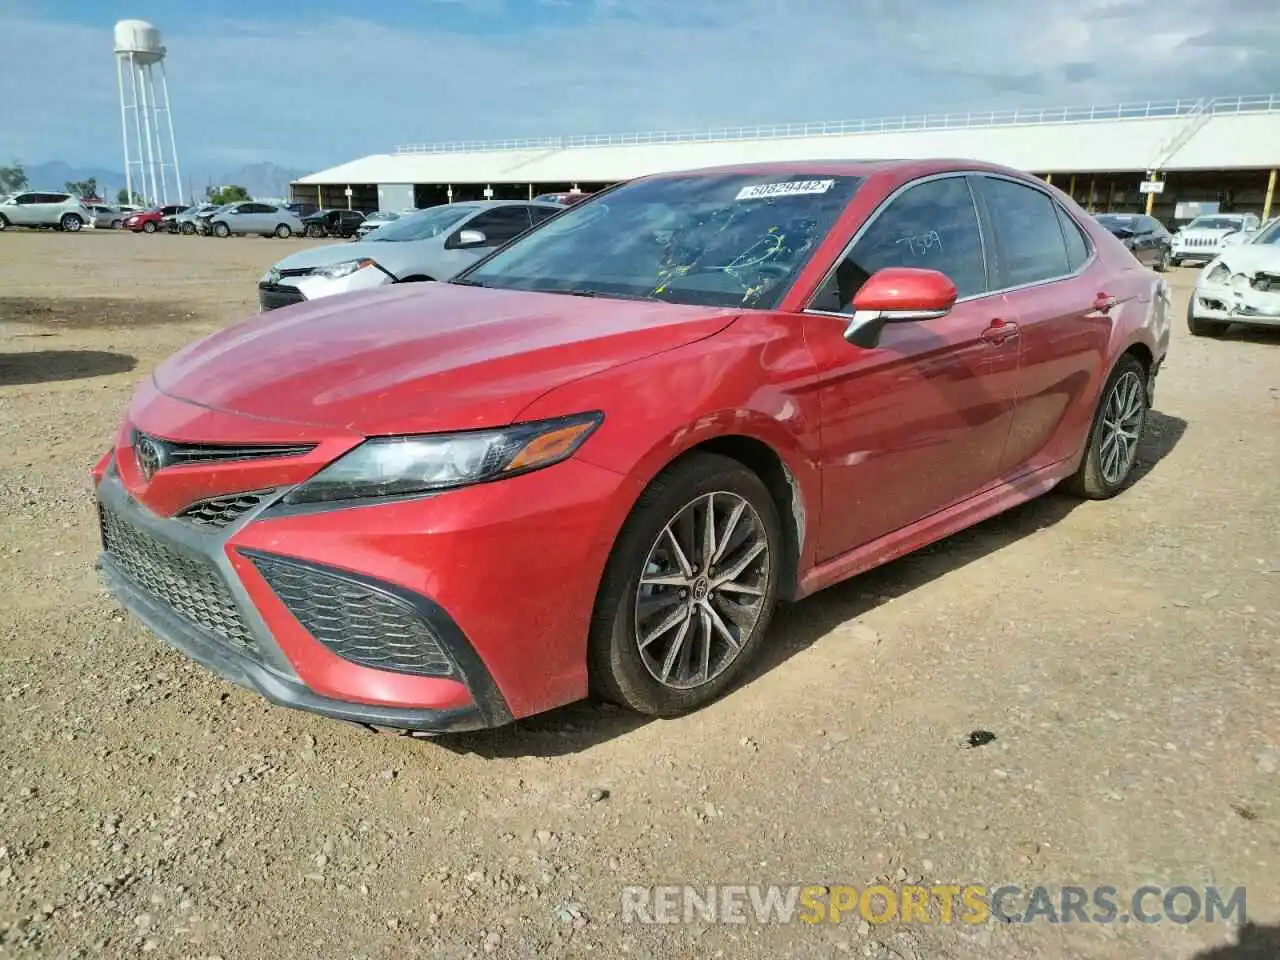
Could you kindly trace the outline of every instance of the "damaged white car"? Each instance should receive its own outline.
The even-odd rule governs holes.
[[[1248,243],[1228,247],[1201,272],[1188,305],[1188,328],[1195,336],[1222,336],[1231,324],[1280,327],[1280,220],[1276,220],[1255,235]]]
[[[1210,261],[1219,255],[1230,243],[1227,239],[1243,232],[1258,231],[1259,219],[1255,214],[1211,214],[1198,217],[1179,229],[1173,236],[1170,262],[1174,267],[1185,263]]]

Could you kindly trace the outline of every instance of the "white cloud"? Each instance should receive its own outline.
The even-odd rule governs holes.
[[[665,129],[1122,101],[1280,90],[1280,23],[1271,0],[1222,0],[1209,13],[1200,1],[1170,0],[1159,5],[1121,0],[966,0],[862,0],[555,0],[549,26],[517,30],[501,19],[501,0],[429,0],[422,9],[471,7],[479,14],[474,29],[403,29],[352,17],[241,21],[186,18],[165,31],[178,136],[185,166],[253,155],[287,165],[318,167],[389,148],[397,142]],[[49,21],[10,4],[0,7],[0,56],[8,89],[0,95],[0,156],[112,163],[120,137],[110,30]]]

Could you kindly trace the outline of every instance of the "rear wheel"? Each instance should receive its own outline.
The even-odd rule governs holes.
[[[64,214],[58,223],[62,230],[69,232],[79,232],[83,226],[84,222],[82,218],[75,214]]]
[[[157,224],[153,221],[146,221],[143,225],[143,232],[150,234],[154,234],[157,230]]]
[[[306,235],[311,238],[316,239],[323,238],[325,235],[323,228],[315,224],[309,224],[306,229]]]
[[[292,236],[293,231],[289,225],[283,223],[278,225],[275,231],[275,237],[282,239],[287,239]]]
[[[783,541],[776,507],[761,478],[733,459],[697,452],[678,461],[658,476],[642,494],[614,545],[597,598],[589,643],[589,666],[593,692],[647,715],[669,716],[695,709],[714,699],[741,675],[761,645],[774,608]]]
[[[1119,493],[1129,480],[1137,460],[1138,449],[1144,433],[1148,411],[1147,370],[1133,355],[1125,354],[1117,363],[1101,393],[1083,458],[1077,472],[1068,482],[1069,489],[1077,495],[1090,499],[1107,499]]]

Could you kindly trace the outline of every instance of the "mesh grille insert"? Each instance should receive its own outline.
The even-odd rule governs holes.
[[[448,676],[455,674],[454,666],[435,633],[409,603],[340,575],[319,570],[311,566],[259,555],[250,555],[250,559],[282,602],[314,638],[342,659],[373,668],[417,675]]]
[[[165,604],[194,626],[214,635],[240,651],[256,657],[259,650],[245,625],[238,607],[221,575],[208,563],[176,550],[130,523],[106,506],[98,504],[103,547],[121,573],[142,590]]]
[[[192,504],[178,514],[180,518],[200,527],[220,529],[230,525],[246,513],[259,505],[272,495],[273,490],[263,490],[228,495],[205,499]]]

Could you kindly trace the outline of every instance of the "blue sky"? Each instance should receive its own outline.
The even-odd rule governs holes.
[[[122,16],[151,20],[164,32],[179,146],[185,168],[216,173],[261,160],[311,171],[408,142],[615,132],[1093,103],[1280,91],[1280,22],[1273,0],[1165,0],[1159,3],[1130,0],[444,0],[385,0],[363,4],[330,0],[179,0],[0,0],[0,159],[122,167],[111,27]]]

